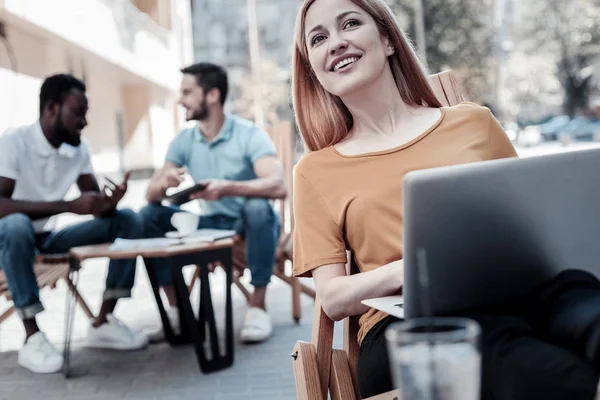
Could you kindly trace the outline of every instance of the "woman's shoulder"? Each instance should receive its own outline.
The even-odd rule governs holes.
[[[489,108],[469,101],[465,101],[456,105],[447,107],[443,107],[444,111],[444,118],[441,126],[443,131],[455,131],[458,133],[470,135],[466,132],[476,132],[487,133],[488,128],[494,117]]]
[[[473,119],[480,120],[484,122],[489,122],[489,120],[492,115],[491,111],[488,107],[480,105],[470,101],[464,101],[456,105],[448,107],[445,107],[447,115],[454,119]]]
[[[294,168],[296,173],[301,175],[305,178],[309,180],[315,176],[322,175],[324,171],[329,170],[339,164],[339,160],[337,160],[336,155],[331,146],[319,150],[307,152],[302,155]]]

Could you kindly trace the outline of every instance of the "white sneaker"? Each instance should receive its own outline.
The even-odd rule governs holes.
[[[146,347],[148,343],[148,338],[144,335],[133,330],[128,327],[111,314],[107,314],[107,318],[108,322],[96,327],[90,325],[84,346],[91,348],[112,349],[121,350],[136,350]]]
[[[35,373],[55,373],[60,371],[63,365],[63,357],[46,338],[45,334],[41,332],[38,332],[29,337],[27,341],[19,352],[18,357],[18,362],[22,367],[26,368]]]
[[[265,310],[256,307],[252,307],[247,310],[241,334],[241,340],[245,343],[257,343],[265,341],[272,333],[272,325],[270,317]]]
[[[165,310],[172,329],[174,334],[179,335],[181,331],[181,327],[179,319],[179,311],[177,307],[171,306],[170,308]],[[156,343],[164,341],[165,339],[164,329],[162,325],[160,327],[151,331],[147,334],[148,338],[151,343]]]

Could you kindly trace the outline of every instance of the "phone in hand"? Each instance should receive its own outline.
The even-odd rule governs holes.
[[[184,189],[180,191],[164,197],[163,200],[167,201],[174,205],[182,205],[190,201],[191,201],[190,196],[191,194],[196,193],[202,191],[206,188],[207,184],[205,183],[197,183],[192,186],[188,188]]]

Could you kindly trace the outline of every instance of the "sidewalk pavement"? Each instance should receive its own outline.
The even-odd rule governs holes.
[[[89,323],[82,311],[77,308],[73,335],[72,364],[76,370],[84,370],[87,375],[66,381],[61,374],[36,375],[17,365],[17,352],[24,340],[22,325],[15,315],[0,326],[0,400],[27,399],[83,399],[87,400],[122,399],[192,399],[197,400],[254,398],[286,400],[296,398],[291,353],[296,340],[310,341],[313,312],[313,300],[303,295],[302,300],[303,320],[297,325],[291,316],[291,289],[274,276],[267,295],[267,306],[274,323],[274,334],[266,343],[255,345],[240,344],[239,335],[246,308],[245,300],[237,288],[233,287],[235,347],[234,365],[229,369],[206,375],[199,370],[195,354],[191,345],[172,347],[165,343],[151,346],[146,350],[131,352],[105,351],[86,349],[80,345]],[[160,321],[145,269],[139,260],[136,282],[131,299],[125,299],[120,302],[115,313],[120,319],[136,329],[146,329],[160,326]],[[47,334],[51,342],[60,347],[63,341],[66,286],[61,283],[55,290],[42,290],[41,296],[46,309],[38,318],[40,326]],[[80,277],[80,291],[94,312],[99,310],[107,266],[106,259],[85,261]],[[218,323],[224,321],[225,275],[220,269],[211,275],[211,286]],[[143,199],[146,181],[132,181],[130,191],[124,200],[124,205],[138,210],[141,204],[133,199]],[[198,284],[191,295],[197,312]],[[60,220],[61,225],[73,222],[73,216],[65,216]],[[341,347],[341,330],[339,326],[335,345]],[[185,272],[190,277],[193,272],[192,266]],[[0,311],[6,304],[0,300]],[[245,283],[249,282],[249,276],[244,276]]]
[[[274,399],[296,399],[291,353],[296,340],[310,340],[312,316],[312,300],[303,297],[304,318],[298,326],[291,318],[290,287],[273,279],[268,296],[268,307],[274,323],[274,334],[266,343],[255,345],[244,345],[239,342],[239,334],[246,306],[242,295],[234,289],[235,362],[232,368],[206,375],[200,371],[191,345],[172,347],[167,344],[152,345],[146,350],[131,352],[103,351],[82,348],[80,344],[88,325],[82,312],[77,310],[72,358],[74,369],[86,371],[87,375],[66,381],[61,374],[35,375],[17,365],[17,350],[23,340],[18,320],[14,316],[0,332],[2,347],[0,354],[0,400],[27,399],[129,399],[230,399],[251,398]],[[137,328],[158,326],[158,315],[145,272],[141,269],[133,298],[123,301],[116,313],[120,318]],[[42,298],[48,309],[40,319],[40,324],[54,344],[60,345],[63,337],[63,314],[66,290],[62,285],[54,291],[45,291]],[[98,260],[85,266],[81,278],[82,294],[92,300],[93,307],[98,310],[105,269]],[[224,274],[216,272],[212,278],[217,317],[223,322],[224,310]],[[191,296],[197,299],[198,293],[196,288]]]

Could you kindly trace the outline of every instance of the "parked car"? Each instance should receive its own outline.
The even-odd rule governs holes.
[[[571,118],[566,115],[560,115],[552,117],[549,121],[542,124],[538,125],[539,131],[544,141],[553,141],[558,140],[558,133],[570,122]]]
[[[600,139],[600,120],[581,117],[574,118],[559,131],[559,140],[563,143],[568,143],[574,141],[592,141]]]
[[[569,116],[564,115],[550,116],[541,123],[528,125],[523,128],[519,135],[524,134],[524,137],[518,140],[522,145],[529,146],[537,145],[541,142],[553,141],[558,140],[558,134],[565,126],[571,120]]]

